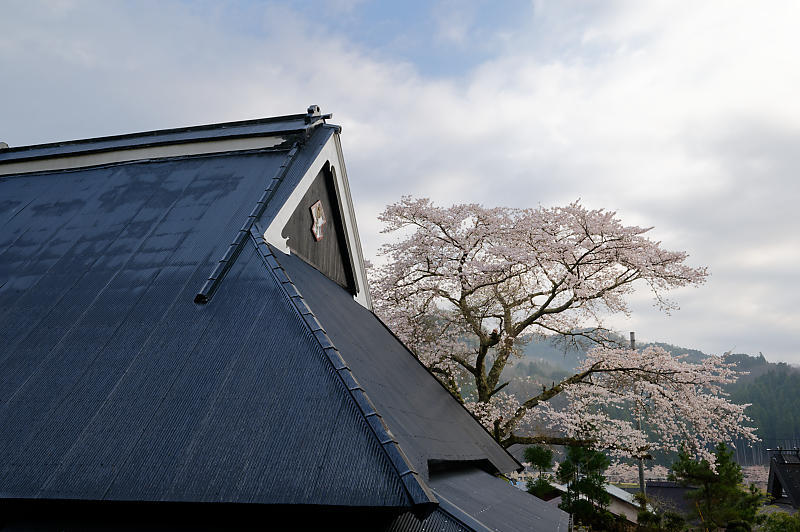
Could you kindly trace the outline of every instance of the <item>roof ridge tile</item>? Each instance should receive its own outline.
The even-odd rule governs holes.
[[[438,500],[414,467],[366,393],[350,370],[341,354],[337,349],[308,306],[297,288],[277,261],[262,235],[251,227],[250,235],[269,269],[279,282],[298,312],[303,318],[315,338],[326,354],[329,361],[379,443],[403,484],[413,505],[425,513],[432,511],[438,504]]]

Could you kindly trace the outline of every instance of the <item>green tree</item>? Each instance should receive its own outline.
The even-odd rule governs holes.
[[[675,512],[668,511],[663,514],[663,530],[670,532],[678,532],[684,530],[685,520],[683,516]]]
[[[540,446],[530,446],[524,450],[524,460],[532,465],[538,472],[537,477],[528,480],[526,486],[528,492],[540,498],[544,498],[549,493],[553,491],[550,481],[550,476],[544,473],[551,468],[553,463],[553,453],[551,449]]]
[[[775,512],[767,515],[761,528],[759,529],[765,532],[800,532],[800,513],[790,515],[784,512]]]
[[[604,488],[606,480],[603,474],[610,463],[609,459],[601,452],[578,446],[568,446],[566,460],[560,464],[557,473],[557,477],[560,482],[567,484],[567,493],[562,496],[562,502],[559,507],[573,515],[576,522],[583,525],[605,530],[609,528],[609,524],[613,517],[606,509],[610,502],[610,497]]]
[[[733,454],[724,443],[719,443],[714,452],[715,459],[714,468],[707,460],[695,461],[684,451],[679,452],[678,460],[672,466],[671,480],[677,480],[683,485],[697,488],[686,495],[695,502],[695,511],[693,517],[699,517],[705,523],[709,523],[717,527],[739,530],[748,530],[757,520],[757,512],[765,498],[752,483],[748,490],[742,485],[743,477],[740,466],[733,460]]]

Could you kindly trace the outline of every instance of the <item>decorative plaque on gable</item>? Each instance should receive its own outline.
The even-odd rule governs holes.
[[[312,219],[312,225],[311,229],[316,241],[320,241],[323,237],[323,227],[327,222],[323,206],[321,200],[317,200],[310,208]]]

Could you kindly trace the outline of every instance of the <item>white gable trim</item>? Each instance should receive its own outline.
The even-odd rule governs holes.
[[[325,143],[314,160],[309,166],[298,184],[275,216],[263,235],[266,242],[286,254],[290,254],[288,239],[283,237],[281,233],[295,210],[317,176],[326,164],[329,163],[336,182],[336,187],[341,196],[342,217],[349,249],[355,256],[351,257],[354,267],[354,273],[358,287],[358,293],[353,297],[356,301],[367,309],[372,310],[372,303],[367,282],[366,273],[348,181],[338,133],[333,134]]]

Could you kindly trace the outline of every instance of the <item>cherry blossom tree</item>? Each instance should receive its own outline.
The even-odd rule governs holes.
[[[676,306],[664,296],[670,289],[703,283],[707,270],[686,265],[687,253],[666,250],[645,236],[649,228],[622,225],[614,212],[588,209],[576,202],[563,207],[526,209],[486,208],[473,203],[440,208],[427,199],[403,198],[380,214],[386,231],[400,235],[396,241],[382,247],[383,264],[370,270],[376,312],[453,394],[474,412],[500,443],[507,447],[515,443],[589,443],[632,456],[642,456],[654,449],[643,430],[636,430],[628,420],[612,417],[613,410],[627,404],[648,417],[650,430],[657,429],[665,435],[664,446],[671,449],[682,438],[694,434],[698,452],[704,443],[724,434],[742,432],[737,424],[744,420],[741,409],[728,406],[718,387],[736,373],[716,357],[696,367],[652,349],[639,352],[617,348],[602,319],[605,315],[628,312],[626,298],[637,284],[650,288],[657,306],[668,312]],[[534,335],[557,334],[566,339],[589,339],[603,348],[593,350],[575,375],[543,388],[536,396],[520,398],[508,394],[501,374]],[[549,401],[560,393],[571,399],[566,410],[551,408]],[[711,416],[703,422],[702,413]]]

